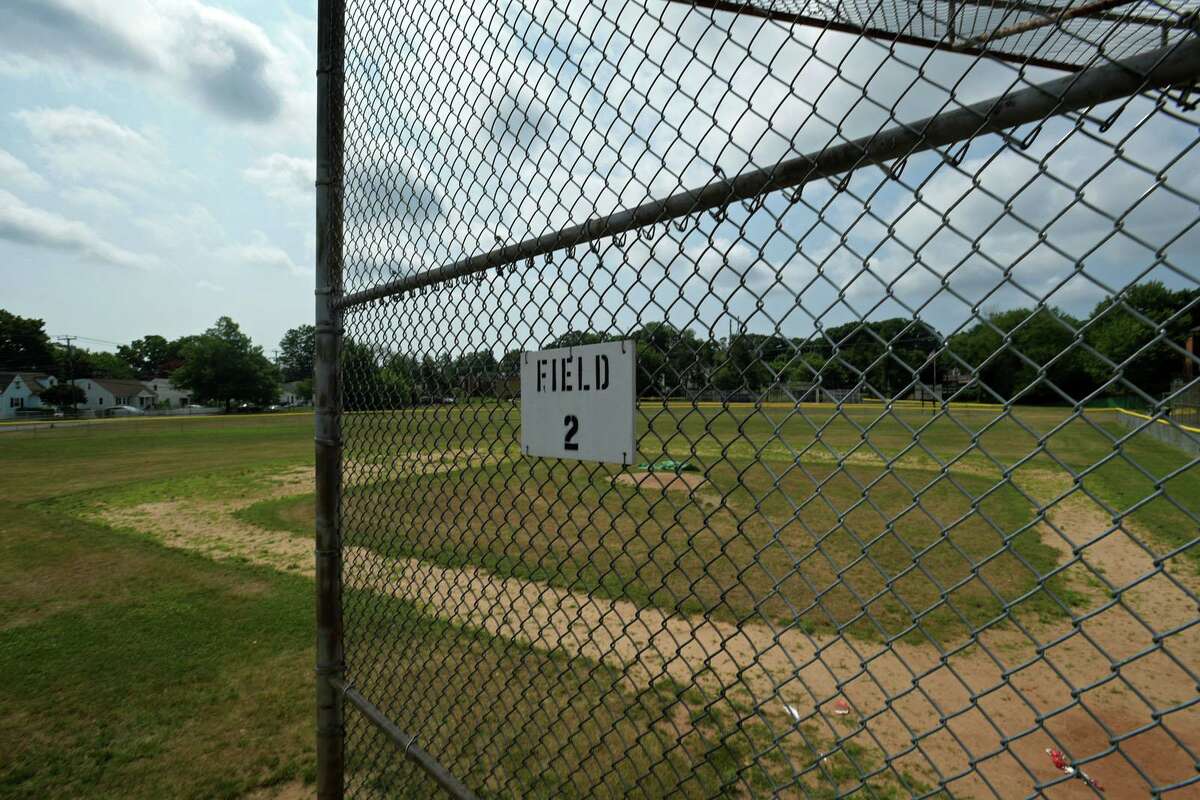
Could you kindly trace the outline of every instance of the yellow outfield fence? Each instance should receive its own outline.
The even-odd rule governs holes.
[[[1188,426],[1166,419],[1160,417],[1156,418],[1150,415],[1118,407],[1105,407],[1103,408],[1089,408],[1084,410],[1089,413],[1104,412],[1109,412],[1148,421],[1153,421],[1159,424],[1177,428],[1195,434],[1200,434],[1200,427]]]

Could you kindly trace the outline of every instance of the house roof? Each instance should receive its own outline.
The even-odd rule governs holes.
[[[153,391],[158,391],[153,387],[158,384],[165,384],[165,388],[172,391],[187,391],[177,386],[171,380],[169,376],[156,376],[151,378],[138,381]]]
[[[34,395],[40,395],[45,388],[38,382],[42,379],[50,377],[48,374],[35,372],[0,372],[0,392],[5,391],[15,378],[19,376]]]
[[[140,381],[134,380],[103,378],[89,378],[84,380],[91,381],[116,396],[138,395],[144,393],[155,395],[155,392]]]

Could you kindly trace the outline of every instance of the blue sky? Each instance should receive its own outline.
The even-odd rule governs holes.
[[[397,15],[392,5],[359,0],[360,22],[352,26],[347,87],[356,127],[348,147],[347,285],[357,289],[713,180],[914,119],[1058,74],[898,45],[894,55],[879,42],[645,0],[531,0],[495,8],[477,3],[422,4]],[[0,308],[46,319],[49,332],[122,342],[153,332],[170,337],[197,332],[228,314],[269,351],[287,328],[312,319],[315,3],[178,0],[12,0],[0,39]],[[1142,277],[1195,286],[1200,158],[1193,150],[1196,113],[1152,114],[1152,102],[1136,98],[1109,129],[1098,127],[1120,104],[1048,123],[1024,152],[991,135],[976,139],[957,165],[934,153],[912,158],[898,183],[876,168],[861,169],[840,192],[835,181],[809,186],[798,203],[777,192],[757,211],[734,207],[722,222],[708,215],[557,261],[553,282],[522,271],[505,277],[505,308],[483,304],[432,331],[422,345],[453,350],[535,343],[573,326],[627,329],[656,318],[724,333],[731,324],[799,336],[861,316],[920,315],[947,333],[987,310],[1043,302],[1083,315],[1110,289]],[[531,302],[558,307],[553,319],[529,316]],[[580,294],[590,278],[609,285]]]
[[[46,319],[48,332],[122,342],[153,332],[171,337],[201,331],[223,313],[233,317],[269,351],[285,329],[311,319],[312,262],[315,3],[307,2],[69,2],[57,0],[18,0],[6,8],[0,44],[0,308]]]

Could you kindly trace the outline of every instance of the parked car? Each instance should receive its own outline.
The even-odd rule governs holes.
[[[131,405],[120,405],[105,410],[104,415],[108,417],[142,416],[145,412],[143,410]]]
[[[263,407],[259,405],[248,403],[243,403],[233,408],[234,413],[260,413],[264,411]]]

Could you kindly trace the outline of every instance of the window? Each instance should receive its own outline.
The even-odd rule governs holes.
[[[18,408],[23,407],[24,398],[15,397],[10,399],[10,408]]]

